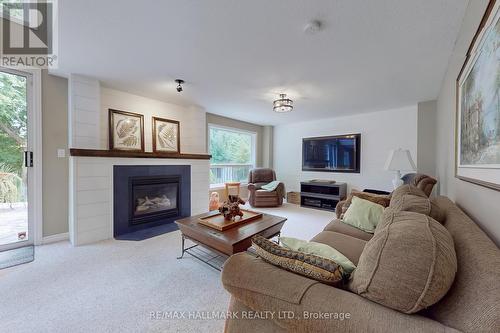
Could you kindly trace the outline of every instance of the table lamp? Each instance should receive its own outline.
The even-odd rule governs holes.
[[[391,150],[385,165],[385,170],[391,171],[395,171],[395,176],[392,181],[393,189],[395,189],[403,184],[401,177],[401,171],[416,171],[416,167],[412,159],[410,151],[399,148],[400,149]]]

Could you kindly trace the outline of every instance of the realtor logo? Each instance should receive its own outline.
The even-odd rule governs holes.
[[[1,4],[2,28],[1,39],[1,60],[0,65],[4,66],[13,67],[55,68],[57,64],[56,48],[57,44],[56,34],[57,30],[56,19],[56,1],[32,1],[14,2],[6,2]]]

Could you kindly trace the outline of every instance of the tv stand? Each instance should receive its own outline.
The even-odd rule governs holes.
[[[331,211],[335,211],[336,206],[338,202],[345,199],[347,190],[347,183],[338,183],[310,181],[311,182],[301,182],[301,206]]]

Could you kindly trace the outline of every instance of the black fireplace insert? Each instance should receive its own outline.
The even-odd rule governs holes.
[[[191,169],[189,165],[153,165],[137,166],[114,166],[113,175],[113,199],[114,205],[113,212],[113,233],[115,237],[131,234],[144,231],[156,227],[168,225],[174,225],[174,220],[191,215]]]
[[[129,207],[130,211],[129,216],[131,224],[136,224],[147,223],[155,220],[179,215],[179,210],[180,200],[179,196],[180,192],[179,186],[180,176],[169,176],[165,177],[151,176],[149,177],[131,177],[129,180],[129,196],[130,194]]]

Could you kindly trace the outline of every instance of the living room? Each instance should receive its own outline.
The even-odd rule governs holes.
[[[2,26],[0,81],[0,254],[1,332],[340,332],[496,332],[500,326],[500,207],[500,111],[499,86],[500,4],[499,0],[349,1],[142,1],[0,1]]]

